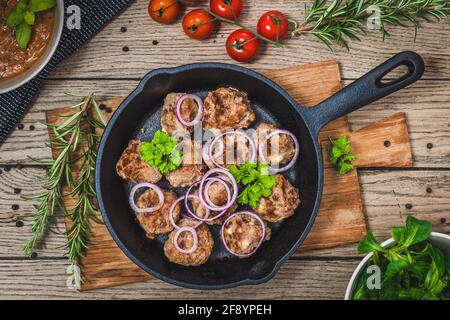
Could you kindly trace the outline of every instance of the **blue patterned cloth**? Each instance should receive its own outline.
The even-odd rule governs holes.
[[[65,0],[65,7],[73,5],[78,5],[81,10],[82,25],[80,30],[64,28],[60,44],[56,52],[42,72],[29,82],[23,86],[13,91],[0,95],[0,143],[1,145],[17,124],[29,106],[33,98],[40,86],[42,81],[51,70],[59,63],[79,48],[104,26],[110,20],[122,10],[131,0]]]

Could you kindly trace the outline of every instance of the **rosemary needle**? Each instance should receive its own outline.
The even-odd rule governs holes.
[[[369,18],[373,18],[373,22],[377,23],[383,40],[390,35],[387,28],[390,26],[400,26],[405,27],[410,26],[414,28],[414,41],[422,21],[428,22],[432,19],[439,21],[442,19],[448,19],[450,12],[450,0],[444,0],[335,0],[330,2],[326,0],[315,0],[309,8],[305,5],[305,19],[293,32],[293,36],[312,35],[319,39],[332,50],[337,46],[339,46],[349,49],[349,41],[360,41],[361,36],[367,35],[366,27]]]
[[[58,152],[58,156],[52,160],[39,160],[29,157],[34,161],[47,166],[45,175],[40,178],[44,181],[42,193],[24,198],[31,201],[37,202],[32,217],[32,232],[31,236],[24,246],[24,253],[29,256],[39,246],[39,242],[50,228],[50,219],[60,212],[70,221],[67,232],[68,242],[66,248],[66,254],[72,265],[68,269],[72,273],[71,277],[78,285],[82,280],[82,265],[81,260],[84,256],[92,237],[92,223],[102,223],[97,216],[95,205],[95,189],[93,179],[96,157],[96,148],[100,138],[96,133],[96,129],[104,129],[105,122],[92,93],[85,96],[74,94],[66,94],[73,97],[80,97],[82,101],[69,108],[75,111],[69,115],[58,115],[59,118],[65,118],[60,124],[49,123],[45,124],[53,131],[54,138],[46,144]],[[74,205],[70,208],[65,208],[64,197],[73,199]]]

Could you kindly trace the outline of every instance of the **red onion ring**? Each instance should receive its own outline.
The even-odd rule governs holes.
[[[294,141],[295,149],[295,153],[292,159],[286,166],[279,168],[274,168],[270,165],[269,169],[272,174],[284,172],[288,170],[294,165],[298,158],[299,154],[299,150],[300,148],[298,140],[294,134],[287,130],[281,129],[277,129],[272,132],[266,137],[266,141],[270,140],[272,137],[278,134],[283,134],[287,135]],[[260,158],[261,158],[262,162],[269,163],[266,158],[264,154],[264,149],[263,151],[264,144],[260,144],[258,149]]]
[[[162,189],[156,185],[151,183],[139,183],[132,188],[129,197],[129,203],[134,212],[139,213],[151,213],[161,209],[164,203],[164,195]],[[138,208],[135,203],[134,198],[135,194],[139,188],[144,188],[146,187],[152,189],[157,193],[159,199],[159,203],[156,206],[148,208]]]
[[[203,145],[202,154],[203,160],[207,163],[212,161],[209,155],[209,152],[210,148],[213,138],[211,139],[205,143],[204,147]],[[219,150],[212,156],[216,159],[220,157],[223,154],[225,147],[223,140],[217,141],[220,143],[219,148]]]
[[[207,179],[206,180],[205,191],[204,198],[207,203],[212,206],[216,206],[216,204],[210,199],[209,194],[209,189],[213,183],[218,183],[222,185],[225,189],[227,194],[227,198],[230,199],[231,195],[231,191],[226,181],[218,177],[211,177]]]
[[[211,210],[208,208],[202,207],[206,210],[206,217],[204,218],[200,217],[193,212],[191,210],[189,207],[188,202],[185,198],[184,202],[186,210],[187,211],[188,211],[190,217],[199,221],[203,223],[204,222],[209,222],[214,220],[222,216],[227,210],[224,210],[220,212],[212,217],[208,217],[210,216],[210,212],[215,210]],[[192,188],[199,184],[202,181],[198,181],[189,187],[186,193],[185,197],[193,197],[199,201],[203,207],[202,202],[199,196],[195,195],[190,195]],[[197,227],[196,225],[195,228]]]
[[[202,120],[204,112],[204,108],[202,99],[196,95],[190,94],[185,94],[178,99],[176,106],[176,115],[179,122],[185,126],[188,127],[194,126]],[[181,107],[184,100],[186,100],[187,99],[192,99],[197,103],[198,107],[198,112],[196,116],[192,121],[188,122],[183,119],[181,113]]]
[[[199,189],[199,195],[201,204],[205,207],[213,211],[220,211],[229,209],[235,202],[238,194],[238,186],[232,174],[228,170],[219,168],[215,168],[210,170],[205,174],[200,182]],[[207,180],[211,174],[221,174],[225,176],[230,180],[232,187],[233,194],[228,200],[226,204],[222,206],[212,205],[205,201],[204,192],[204,185]]]
[[[246,211],[243,211],[235,213],[228,218],[226,219],[221,228],[221,233],[220,231],[222,241],[227,251],[236,256],[241,258],[245,258],[250,256],[254,254],[258,249],[260,247],[266,236],[266,226],[263,220],[256,214],[252,212]],[[257,245],[253,251],[247,254],[239,254],[232,251],[226,243],[224,234],[227,223],[232,219],[239,215],[247,215],[254,218],[255,219],[261,224],[262,230],[262,235],[260,240]]]
[[[174,202],[170,208],[169,213],[169,219],[172,225],[176,230],[180,229],[180,228],[176,223],[174,220],[173,213],[177,204],[180,202],[185,200],[186,196],[191,199],[194,198],[198,200],[199,202],[199,197],[196,195],[186,195],[179,198]],[[194,229],[200,226],[200,225],[204,223],[201,220],[197,225],[193,226]],[[209,209],[206,213],[207,218],[209,215]]]
[[[219,164],[213,156],[212,153],[215,144],[217,143],[218,139],[224,136],[234,134],[240,135],[244,137],[249,141],[249,145],[251,149],[251,158],[249,162],[254,163],[256,162],[257,154],[257,150],[254,142],[253,139],[244,133],[240,131],[228,131],[230,132],[225,132],[220,134],[215,137],[209,146],[208,154],[211,161],[215,166],[223,169],[227,169],[225,167]],[[226,159],[225,158],[224,161],[224,165],[226,161]]]
[[[173,238],[173,243],[176,249],[182,253],[189,254],[195,252],[195,251],[198,247],[198,235],[196,231],[193,227],[185,226],[184,227],[180,227],[176,232]],[[187,249],[182,249],[178,244],[178,240],[179,236],[184,232],[189,232],[191,233],[193,237],[194,243],[191,248]]]

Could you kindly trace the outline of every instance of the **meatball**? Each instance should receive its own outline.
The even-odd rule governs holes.
[[[171,206],[177,200],[177,196],[174,192],[164,191],[164,203],[161,209],[151,213],[138,213],[137,218],[141,226],[146,232],[147,237],[150,239],[154,239],[157,235],[167,233],[173,230],[173,225],[171,224],[169,215]],[[148,189],[137,199],[136,206],[139,208],[146,208],[154,206],[160,202],[157,194],[154,190]],[[173,216],[175,221],[179,220],[181,209],[180,204],[177,204],[173,212]]]
[[[213,152],[213,156],[216,155],[215,159],[217,163],[223,166],[227,167],[233,164],[242,164],[250,161],[250,157],[252,156],[248,141],[245,137],[236,134],[232,135],[231,134],[223,137],[224,145],[224,150],[222,154],[218,154],[219,148],[219,142],[215,143]],[[205,150],[204,159],[207,166],[211,169],[216,167],[210,159],[209,155]],[[209,143],[212,143],[212,140],[206,144],[206,150],[208,150]]]
[[[218,88],[216,91],[210,92],[204,102],[205,113],[204,111],[203,125],[204,129],[216,129],[223,131],[230,129],[247,128],[255,121],[256,117],[252,109],[249,99],[245,93],[233,88]]]
[[[175,230],[170,233],[169,237],[164,246],[164,253],[169,260],[174,263],[186,266],[197,266],[207,262],[212,252],[214,244],[214,241],[210,231],[206,224],[203,224],[196,228],[198,239],[198,248],[192,253],[182,253],[174,246],[173,241],[176,232]],[[188,249],[192,247],[193,243],[193,238],[191,233],[187,232],[183,232],[178,239],[179,246],[184,249]],[[178,222],[178,226],[182,227],[186,226],[193,227],[199,222],[192,219],[183,219]]]
[[[194,127],[186,127],[181,123],[179,121],[176,115],[176,108],[177,102],[180,97],[184,95],[184,93],[169,93],[166,97],[164,102],[163,107],[161,118],[161,125],[164,131],[171,135],[179,134],[183,134],[186,132],[192,132]],[[182,119],[189,122],[193,120],[198,113],[198,107],[195,101],[191,99],[187,99],[182,102],[181,109],[181,113]]]
[[[219,183],[214,182],[209,189],[209,196],[211,200],[214,204],[218,206],[222,206],[226,204],[227,200],[227,195],[224,186]],[[210,225],[221,224],[232,214],[235,212],[238,206],[235,202],[223,215],[216,219],[209,221],[205,222]],[[205,217],[206,211],[199,201],[195,200],[192,200],[193,209],[196,215],[201,218]],[[216,212],[210,212],[212,218]],[[193,193],[198,196],[198,190]]]
[[[202,155],[201,157],[202,148],[200,144],[192,140],[183,140],[183,160],[181,166],[177,169],[166,174],[165,176],[168,181],[172,187],[186,187],[190,186],[201,179],[205,172],[205,167],[202,161]]]
[[[142,142],[138,140],[131,140],[128,145],[126,149],[125,149],[116,165],[117,174],[125,180],[130,182],[137,183],[145,182],[154,183],[158,182],[162,177],[162,175],[157,168],[152,167],[141,159],[139,148]]]
[[[223,231],[224,240],[230,250],[234,253],[241,255],[247,255],[253,253],[256,249],[263,235],[263,228],[258,220],[248,215],[236,215],[228,221],[224,227],[224,233]],[[269,240],[271,234],[270,230],[266,225],[266,234],[264,240]]]
[[[267,160],[271,165],[287,164],[292,160],[295,154],[295,146],[294,142],[291,137],[284,134],[274,136],[267,142],[267,136],[276,129],[277,129],[275,125],[263,123],[256,128],[255,132],[254,139],[258,146],[262,144],[264,147],[264,153]]]
[[[259,206],[256,210],[256,213],[263,219],[270,222],[279,222],[293,215],[296,208],[299,206],[300,202],[299,190],[291,185],[289,181],[283,175],[276,175],[276,184],[273,189],[272,195],[266,198],[265,197],[261,198]]]

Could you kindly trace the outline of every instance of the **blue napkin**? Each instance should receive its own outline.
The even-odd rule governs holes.
[[[28,108],[42,81],[51,70],[60,62],[78,49],[105,25],[109,21],[123,9],[131,0],[65,0],[65,8],[75,4],[81,8],[81,20],[82,24],[79,30],[75,29],[71,30],[65,27],[62,36],[60,44],[57,50],[45,68],[33,79],[23,86],[13,91],[0,95],[0,143],[1,145],[19,121]]]

